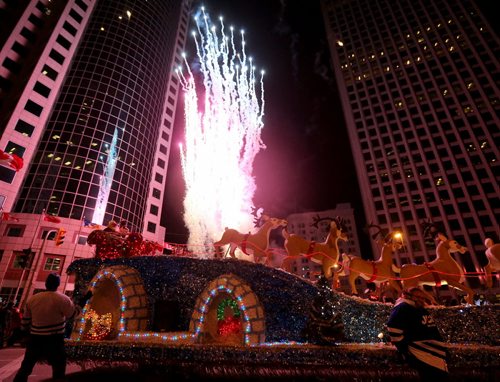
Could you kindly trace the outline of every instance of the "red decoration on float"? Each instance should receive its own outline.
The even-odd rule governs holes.
[[[144,240],[140,233],[134,232],[124,235],[117,232],[107,232],[100,230],[94,230],[89,235],[87,239],[87,244],[96,246],[95,254],[96,258],[103,259],[121,258],[122,257],[151,256],[156,255],[158,251],[162,254],[163,246],[153,241]]]
[[[239,318],[240,317],[231,316],[233,317],[226,317],[225,319],[218,321],[218,334],[222,336],[227,336],[233,334],[237,334],[240,332],[241,328],[241,322]]]

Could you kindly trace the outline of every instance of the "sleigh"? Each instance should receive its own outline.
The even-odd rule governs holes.
[[[163,249],[162,245],[153,241],[148,240],[144,240],[140,233],[132,233],[125,235],[115,232],[106,232],[101,230],[97,230],[90,233],[87,239],[87,243],[90,245],[95,245],[95,256],[100,259],[117,258],[124,257],[124,258],[140,256],[150,256],[154,255],[158,252],[162,253]]]

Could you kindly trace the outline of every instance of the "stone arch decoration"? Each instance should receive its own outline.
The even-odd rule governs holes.
[[[89,285],[89,289],[93,295],[83,309],[79,320],[73,331],[72,338],[79,340],[86,339],[89,333],[90,327],[93,323],[89,319],[89,313],[91,312],[97,317],[106,317],[110,326],[110,330],[106,339],[115,339],[119,337],[127,331],[144,331],[148,327],[149,319],[148,298],[139,272],[134,268],[123,265],[117,265],[104,268],[94,276]]]
[[[264,310],[257,296],[246,282],[232,274],[222,275],[210,282],[203,292],[198,296],[195,306],[193,314],[191,318],[189,331],[195,333],[196,342],[201,343],[219,343],[250,346],[260,344],[265,342],[265,321]],[[223,337],[218,334],[217,315],[220,311],[221,306],[227,311],[232,312],[237,319],[241,324],[241,330],[227,337]]]

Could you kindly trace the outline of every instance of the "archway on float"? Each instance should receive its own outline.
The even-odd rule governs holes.
[[[190,323],[190,332],[194,332],[198,343],[209,343],[237,345],[244,345],[248,346],[260,344],[265,342],[265,321],[264,310],[257,296],[245,281],[232,274],[222,275],[210,282],[197,299]]]
[[[89,289],[93,295],[83,309],[80,317],[73,330],[72,339],[79,340],[92,340],[115,339],[125,332],[130,331],[145,331],[149,322],[148,298],[144,288],[142,278],[135,268],[122,265],[105,267],[97,273],[89,284]]]

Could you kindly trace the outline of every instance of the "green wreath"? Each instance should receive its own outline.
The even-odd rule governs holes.
[[[228,307],[232,308],[233,312],[233,317],[239,317],[241,313],[238,305],[236,301],[230,298],[227,298],[222,300],[219,304],[217,308],[217,318],[219,321],[224,320],[224,316],[225,308]]]

